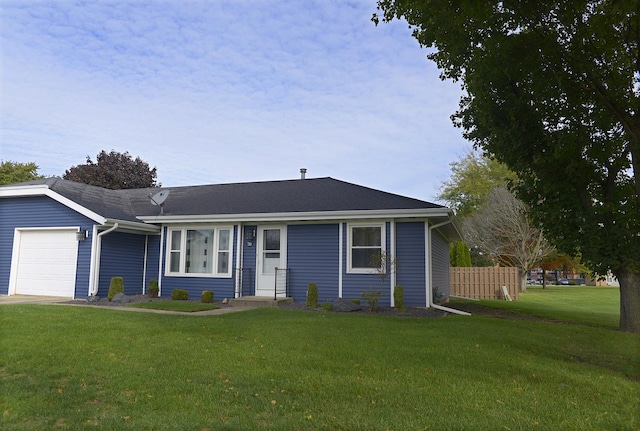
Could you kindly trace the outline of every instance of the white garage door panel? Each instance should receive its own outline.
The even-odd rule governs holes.
[[[20,245],[17,269],[16,288],[16,294],[74,297],[78,243],[75,236],[76,230],[35,230],[33,231],[21,231],[20,236]]]

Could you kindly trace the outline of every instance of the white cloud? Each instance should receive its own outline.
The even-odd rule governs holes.
[[[0,93],[0,157],[4,160],[35,161],[43,174],[57,175],[103,150],[128,151],[158,168],[158,180],[167,186],[208,183],[296,178],[300,167],[308,167],[310,176],[329,176],[396,193],[433,201],[439,183],[449,175],[449,165],[468,146],[448,118],[456,110],[460,91],[454,84],[441,82],[435,69],[402,22],[374,26],[370,20],[376,1],[331,2],[323,1],[245,1],[189,1],[68,3],[64,2],[2,2],[0,8],[3,31],[0,47],[2,74]]]

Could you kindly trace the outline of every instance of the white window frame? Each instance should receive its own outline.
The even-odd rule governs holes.
[[[386,222],[372,222],[370,223],[347,223],[347,273],[362,274],[376,274],[380,271],[376,268],[365,268],[353,267],[352,257],[353,245],[353,228],[367,228],[376,227],[381,229],[381,243],[380,247],[383,254],[386,254]],[[386,267],[381,269],[386,273]]]
[[[165,276],[176,276],[200,278],[231,278],[232,274],[233,248],[233,240],[234,230],[233,226],[199,225],[193,225],[191,226],[169,227],[166,235],[167,241],[166,246],[167,250],[165,262]],[[202,272],[198,273],[190,272],[186,272],[186,262],[187,232],[194,230],[209,230],[213,231],[213,242],[211,250],[212,255],[211,266],[208,272]],[[228,271],[225,273],[218,272],[218,261],[220,252],[227,253],[229,257],[228,264]],[[228,250],[220,250],[219,237],[220,239],[220,231],[229,231]],[[179,252],[179,271],[171,271],[171,256]],[[178,248],[172,243],[173,237],[172,233],[176,231],[181,231],[180,244]]]

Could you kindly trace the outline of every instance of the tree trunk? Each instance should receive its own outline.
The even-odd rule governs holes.
[[[623,267],[618,270],[615,273],[620,285],[620,330],[640,334],[640,273],[633,271],[626,267]]]
[[[546,270],[543,268],[542,288],[545,289],[546,289]]]
[[[523,292],[527,290],[526,279],[526,271],[519,269],[518,273],[519,275],[519,280],[520,284],[519,289]]]

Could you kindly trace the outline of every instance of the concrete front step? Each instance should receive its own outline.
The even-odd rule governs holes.
[[[228,300],[231,306],[258,308],[265,307],[277,307],[282,304],[294,303],[294,299],[290,297],[283,298],[279,298],[275,299],[271,297],[266,297],[248,296]]]

